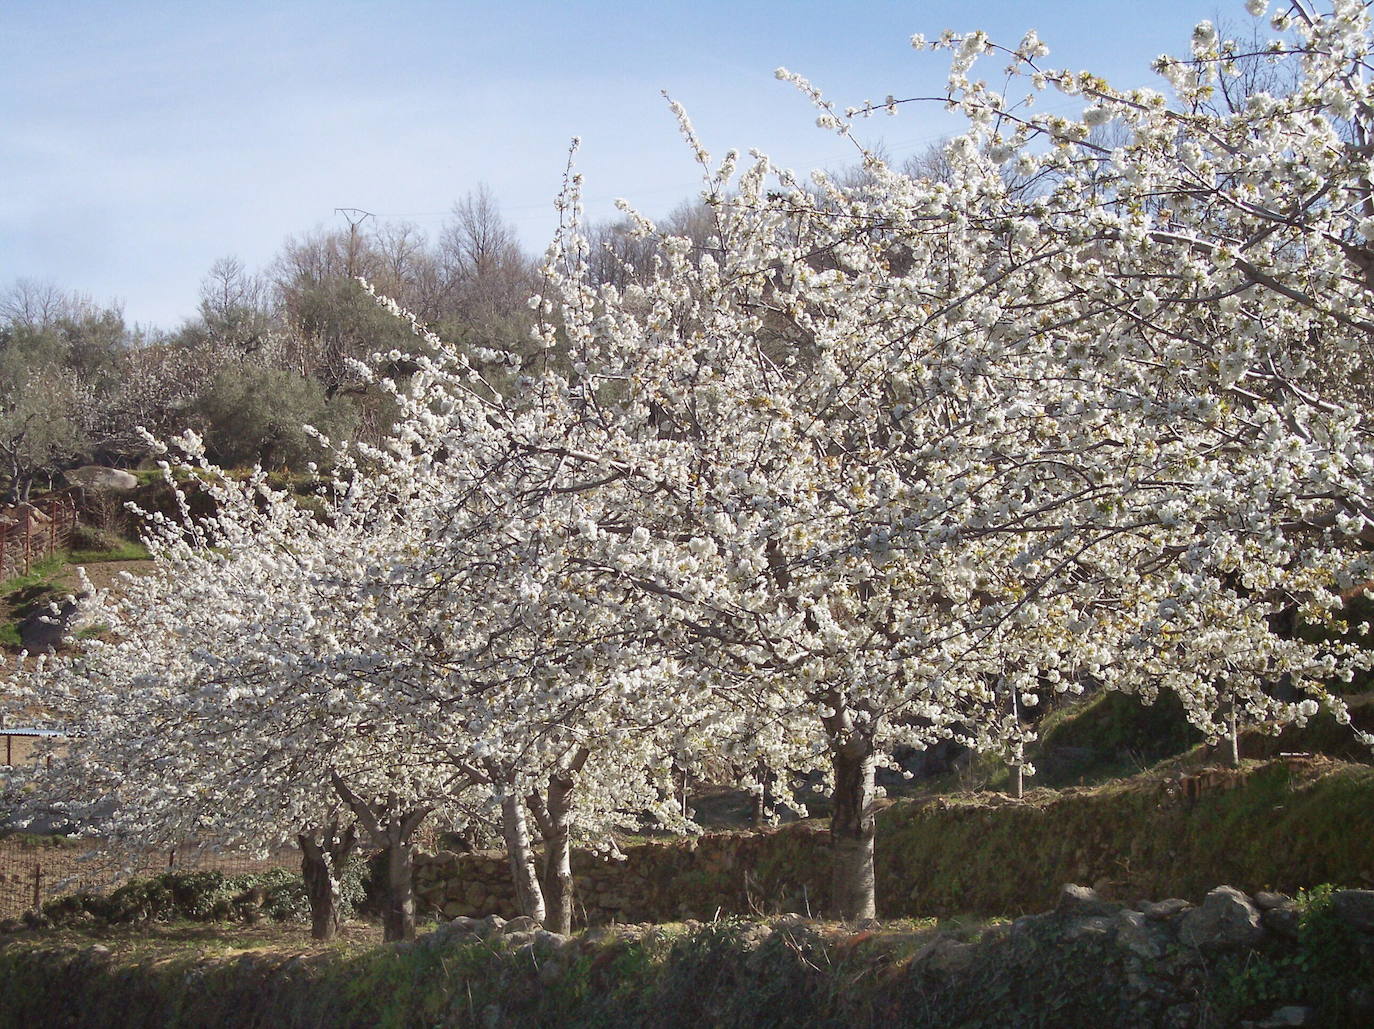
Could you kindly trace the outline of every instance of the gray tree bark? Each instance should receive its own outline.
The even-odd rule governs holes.
[[[824,720],[830,740],[830,752],[834,778],[833,806],[831,823],[832,867],[831,905],[835,916],[846,923],[876,917],[874,859],[875,750],[872,732],[855,727],[849,714],[836,702],[837,714]]]
[[[370,804],[357,795],[336,772],[331,774],[331,780],[337,794],[352,811],[372,841],[386,856],[387,880],[382,914],[385,941],[394,942],[415,939],[415,906],[413,888],[413,834],[431,811],[431,807],[402,808],[395,795]]]
[[[543,924],[546,917],[545,902],[535,868],[535,860],[522,799],[513,793],[508,793],[502,803],[502,823],[519,913],[530,917]]]
[[[298,841],[302,854],[302,874],[311,911],[312,938],[322,941],[332,940],[337,934],[339,926],[339,883],[356,843],[356,831],[353,825],[340,833],[338,820],[331,820],[318,833],[310,832],[298,834]]]
[[[547,800],[534,793],[527,800],[543,839],[543,860],[539,879],[546,912],[543,923],[546,928],[564,935],[571,934],[574,885],[570,858],[574,792],[577,775],[590,755],[586,748],[579,747],[568,755],[556,771],[550,775]]]

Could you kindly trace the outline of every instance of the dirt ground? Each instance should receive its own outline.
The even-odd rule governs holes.
[[[87,576],[97,589],[113,588],[117,593],[123,581],[123,573],[128,572],[136,575],[147,572],[153,567],[153,562],[148,560],[119,561],[99,562],[85,565]],[[78,579],[76,566],[66,566],[57,581],[73,592],[77,589]]]

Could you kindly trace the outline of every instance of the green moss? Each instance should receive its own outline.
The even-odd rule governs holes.
[[[878,906],[883,915],[1010,914],[1049,908],[1064,882],[1099,883],[1129,899],[1145,896],[1198,897],[1222,881],[1244,889],[1278,888],[1290,891],[1324,881],[1369,882],[1374,879],[1374,836],[1366,814],[1374,808],[1374,767],[1328,763],[1292,765],[1279,761],[1220,775],[1218,784],[1189,799],[1163,777],[1059,794],[1035,794],[1022,804],[999,798],[945,798],[922,805],[899,805],[879,814],[877,848]]]

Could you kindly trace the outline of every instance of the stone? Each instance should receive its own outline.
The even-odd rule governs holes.
[[[1366,932],[1374,932],[1374,890],[1343,889],[1335,891],[1332,895],[1332,911],[1345,923],[1355,929]]]
[[[972,944],[961,943],[949,937],[940,937],[926,947],[915,956],[913,964],[924,965],[932,970],[953,977],[961,975],[971,967],[976,957],[976,947]]]
[[[1197,1024],[1197,1009],[1194,1004],[1185,1003],[1172,1006],[1164,1012],[1163,1025],[1172,1029],[1193,1029]]]
[[[541,928],[534,931],[533,938],[536,945],[539,949],[549,952],[560,950],[570,944],[570,938],[556,932]]]
[[[1291,906],[1295,903],[1292,898],[1283,893],[1268,891],[1260,891],[1253,895],[1253,903],[1262,911],[1268,911]]]
[[[1261,924],[1267,930],[1291,940],[1296,940],[1300,934],[1301,915],[1295,906],[1272,909],[1264,912],[1261,917]]]
[[[1117,945],[1129,953],[1143,960],[1156,960],[1164,954],[1167,930],[1156,925],[1157,920],[1149,920],[1142,912],[1123,910],[1117,914],[1115,921]]]
[[[478,935],[485,939],[490,936],[501,932],[506,923],[505,919],[498,915],[491,914],[480,920],[477,929]]]
[[[529,916],[519,916],[503,924],[502,931],[507,934],[518,933],[528,933],[540,928],[540,923],[535,919]]]
[[[1311,1007],[1295,1005],[1289,1005],[1277,1009],[1267,1018],[1258,1022],[1250,1023],[1258,1029],[1282,1029],[1282,1027],[1315,1025],[1315,1011]]]
[[[1011,923],[1010,934],[1013,939],[1017,939],[1038,934],[1042,935],[1046,932],[1054,930],[1050,927],[1057,926],[1059,919],[1053,914],[1046,913],[1041,914],[1021,916]]]
[[[61,646],[77,614],[77,605],[74,601],[68,600],[60,603],[56,612],[46,605],[19,622],[18,631],[22,646],[31,653],[47,653]]]
[[[1159,921],[1168,919],[1194,907],[1189,901],[1178,898],[1170,898],[1156,902],[1142,902],[1139,906],[1140,911],[1147,919]]]
[[[121,492],[135,489],[138,485],[138,478],[127,471],[101,466],[89,465],[70,470],[63,474],[70,484],[95,492]]]
[[[1186,913],[1182,918],[1179,933],[1180,942],[1202,950],[1216,950],[1235,949],[1256,945],[1264,935],[1259,911],[1244,893],[1232,887],[1220,886],[1209,892],[1202,905]]]
[[[1072,941],[1082,941],[1105,938],[1111,934],[1112,928],[1112,919],[1102,915],[1090,915],[1073,919],[1065,928],[1063,932],[1063,938]]]
[[[1065,883],[1061,888],[1056,913],[1067,916],[1101,916],[1110,915],[1119,910],[1120,905],[1104,900],[1090,887]]]

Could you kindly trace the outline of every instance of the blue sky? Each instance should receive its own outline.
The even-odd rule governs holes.
[[[1163,51],[1184,52],[1192,24],[1204,17],[1246,23],[1241,0],[1011,3],[898,2],[615,2],[282,0],[276,2],[0,0],[0,289],[25,276],[123,303],[130,321],[172,328],[195,310],[199,282],[216,257],[235,254],[252,268],[268,263],[286,235],[343,222],[332,209],[353,206],[437,232],[454,200],[484,181],[531,250],[541,250],[556,224],[552,209],[570,137],[579,135],[589,215],[608,218],[619,195],[655,216],[696,190],[696,170],[658,91],[666,89],[683,102],[712,153],[755,146],[792,168],[841,167],[850,160],[843,143],[816,128],[807,102],[772,75],[779,64],[804,74],[842,105],[939,90],[944,78],[945,56],[911,51],[910,34],[980,28],[1013,45],[1033,26],[1053,49],[1048,65],[1093,69],[1122,86],[1150,83],[1149,60]],[[897,118],[877,117],[866,127],[896,157],[921,151],[950,130],[936,109],[908,107]]]

